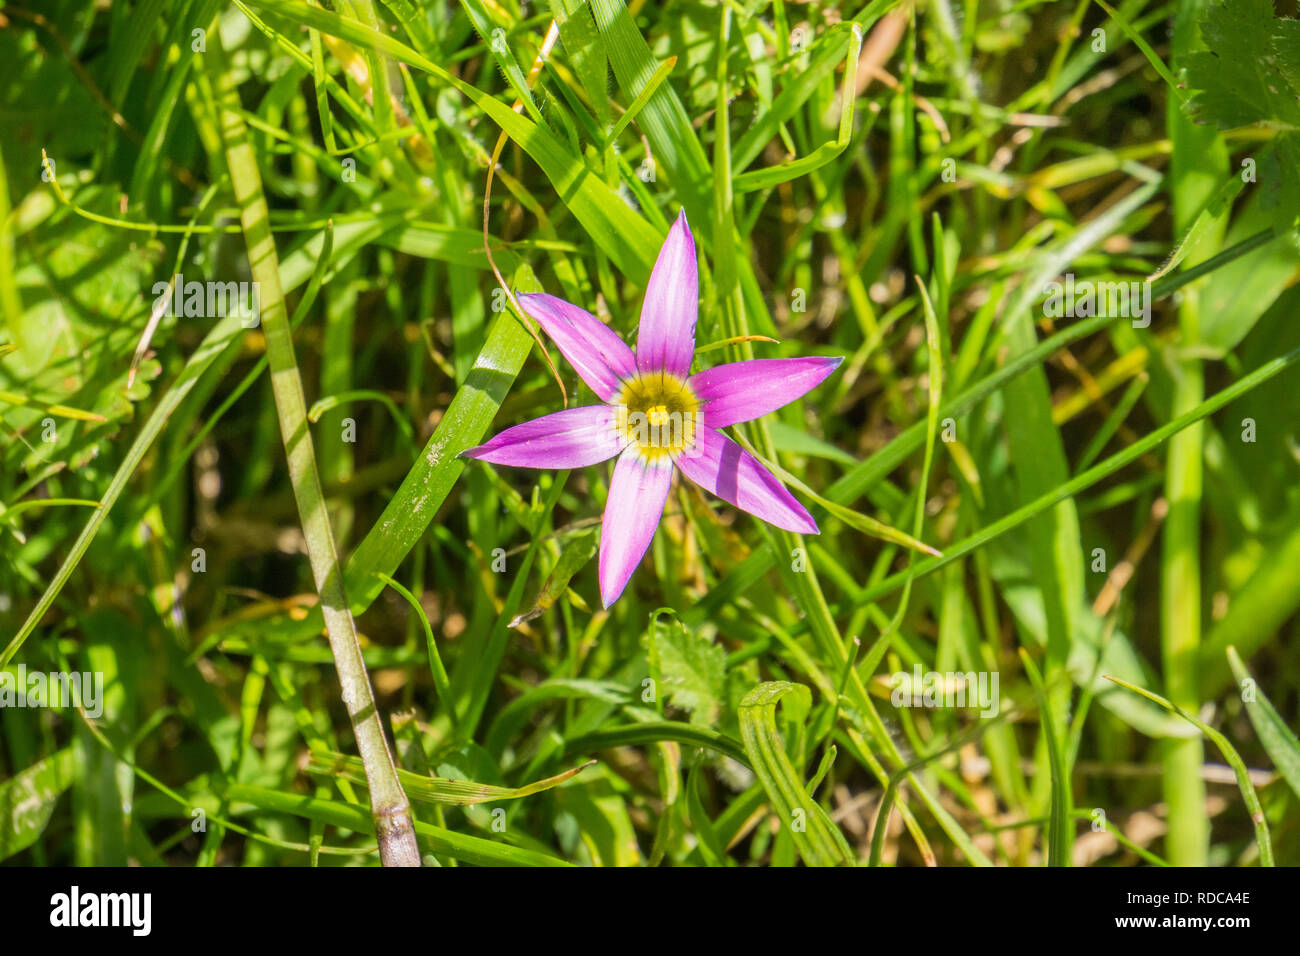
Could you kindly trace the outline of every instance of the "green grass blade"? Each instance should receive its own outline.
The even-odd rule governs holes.
[[[430,777],[398,768],[398,776],[411,800],[455,806],[467,806],[490,802],[519,799],[552,789],[575,777],[592,762],[521,787],[504,787],[463,780]],[[365,784],[364,768],[359,759],[332,752],[311,752],[307,769],[309,773],[325,776],[340,776],[354,783]]]
[[[1038,515],[1058,502],[1075,495],[1122,468],[1188,426],[1209,416],[1300,360],[1300,350],[1294,350],[1286,355],[1268,362],[1246,376],[1102,462],[948,548],[943,557],[923,559],[916,567],[917,576],[927,574],[967,554]],[[906,579],[906,572],[899,572],[865,589],[855,597],[855,604],[872,601],[901,587]]]
[[[1269,828],[1263,810],[1245,764],[1237,751],[1223,735],[1194,716],[1184,711],[1165,698],[1137,686],[1113,677],[1107,677],[1111,681],[1152,701],[1170,712],[1178,715],[1193,725],[1218,748],[1233,770],[1238,786],[1255,829],[1256,839],[1262,866],[1275,866]]]
[[[234,804],[244,803],[264,811],[289,814],[361,833],[374,834],[373,820],[366,807],[245,784],[231,784],[224,794]],[[570,866],[568,862],[560,858],[531,850],[460,833],[417,821],[414,830],[433,852],[479,866]]]
[[[1247,682],[1253,683],[1253,679],[1235,649],[1229,646],[1226,655],[1240,688],[1250,720],[1255,729],[1261,744],[1295,794],[1300,797],[1300,740],[1282,719],[1268,698],[1256,687],[1246,687]]]
[[[386,506],[378,521],[352,554],[345,569],[345,582],[355,615],[367,609],[385,586],[380,574],[392,575],[423,535],[466,466],[459,453],[480,443],[531,348],[533,341],[512,313],[502,313],[493,324],[476,362],[416,462]]]

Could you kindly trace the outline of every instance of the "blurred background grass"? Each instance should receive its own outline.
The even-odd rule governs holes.
[[[311,570],[339,572],[426,862],[486,864],[1249,864],[1300,859],[1297,831],[1300,550],[1297,244],[1300,62],[1295,4],[1170,2],[668,3],[141,0],[0,6],[1,300],[5,316],[0,373],[0,614],[6,671],[103,673],[103,715],[90,721],[71,708],[0,707],[0,857],[13,864],[377,864],[363,772],[333,663],[349,624],[323,621]],[[681,485],[643,567],[615,607],[601,611],[594,557],[608,467],[557,474],[468,466],[455,455],[503,427],[562,407],[560,390],[501,287],[542,289],[588,307],[631,342],[650,265],[678,208],[686,208],[701,250],[701,307],[697,364],[812,353],[846,358],[838,374],[803,400],[737,432],[796,481],[823,534],[799,540]],[[1051,316],[1044,286],[1068,272],[1081,281],[1153,282],[1150,327],[1113,315]],[[173,281],[260,282],[263,323],[247,330],[234,315],[158,315],[154,286]],[[896,707],[893,675],[921,671],[998,675],[999,709]],[[878,523],[917,536],[944,554],[927,558],[880,539]],[[1223,736],[1228,752],[1163,705],[1104,677],[1147,689]],[[291,474],[279,431],[310,433],[312,450]],[[571,403],[593,400],[550,348]]]

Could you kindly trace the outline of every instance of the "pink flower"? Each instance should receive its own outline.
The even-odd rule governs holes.
[[[506,429],[484,444],[463,452],[465,456],[508,466],[566,469],[591,465],[617,457],[602,523],[599,570],[602,599],[607,609],[621,594],[653,538],[664,509],[674,470],[731,504],[779,528],[798,533],[819,533],[813,518],[761,463],[718,429],[757,418],[794,401],[823,381],[842,361],[837,358],[762,359],[722,365],[690,375],[698,310],[698,277],[694,241],[683,211],[669,232],[650,277],[643,306],[635,355],[615,332],[585,310],[548,294],[520,294],[519,305],[541,325],[582,378],[605,404],[567,409]]]

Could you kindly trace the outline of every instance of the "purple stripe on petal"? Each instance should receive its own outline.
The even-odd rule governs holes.
[[[462,452],[463,456],[502,465],[537,468],[574,468],[600,463],[620,453],[626,443],[616,425],[617,410],[612,406],[594,405],[563,410],[509,428],[493,437],[489,442]]]
[[[805,534],[820,533],[816,523],[806,510],[763,465],[731,439],[708,427],[699,427],[694,448],[676,459],[676,465],[688,479],[733,505],[779,528]]]
[[[613,330],[587,311],[556,297],[539,293],[517,295],[517,300],[526,313],[539,323],[582,378],[603,401],[613,401],[620,389],[621,382],[634,376],[636,371],[635,358],[631,349]]]
[[[636,355],[637,368],[644,373],[664,370],[679,377],[688,375],[694,350],[695,330],[698,314],[698,275],[695,244],[683,210],[672,227],[662,247],[648,283],[641,314]]]
[[[622,594],[631,576],[643,557],[657,529],[669,491],[673,469],[667,456],[653,463],[645,460],[634,446],[623,453],[616,464],[611,481],[602,526],[600,541],[599,572],[602,601],[607,609]]]
[[[842,358],[805,357],[789,359],[760,359],[722,365],[699,372],[687,381],[701,404],[700,414],[705,425],[718,428],[761,417],[797,399],[818,385],[840,365]]]

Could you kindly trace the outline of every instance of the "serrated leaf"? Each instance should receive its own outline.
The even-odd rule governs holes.
[[[1192,115],[1223,128],[1232,128],[1259,121],[1278,120],[1293,124],[1300,123],[1300,97],[1290,81],[1292,60],[1278,55],[1288,37],[1282,30],[1283,20],[1274,18],[1272,0],[1220,0],[1207,8],[1201,19],[1201,33],[1208,49],[1188,54],[1185,67],[1188,85],[1197,91],[1187,105]]]
[[[1196,91],[1185,106],[1192,118],[1227,130],[1257,122],[1281,127],[1268,149],[1259,158],[1258,176],[1263,204],[1272,211],[1273,226],[1279,234],[1294,230],[1300,210],[1300,134],[1294,131],[1300,124],[1300,21],[1274,17],[1272,0],[1220,0],[1206,9],[1199,24],[1207,49],[1188,54],[1185,67],[1186,84]]]
[[[721,705],[725,692],[725,650],[699,633],[687,629],[680,621],[656,619],[650,632],[650,650],[653,665],[657,665],[660,682],[671,703],[689,712],[692,724],[715,725],[721,713]]]

